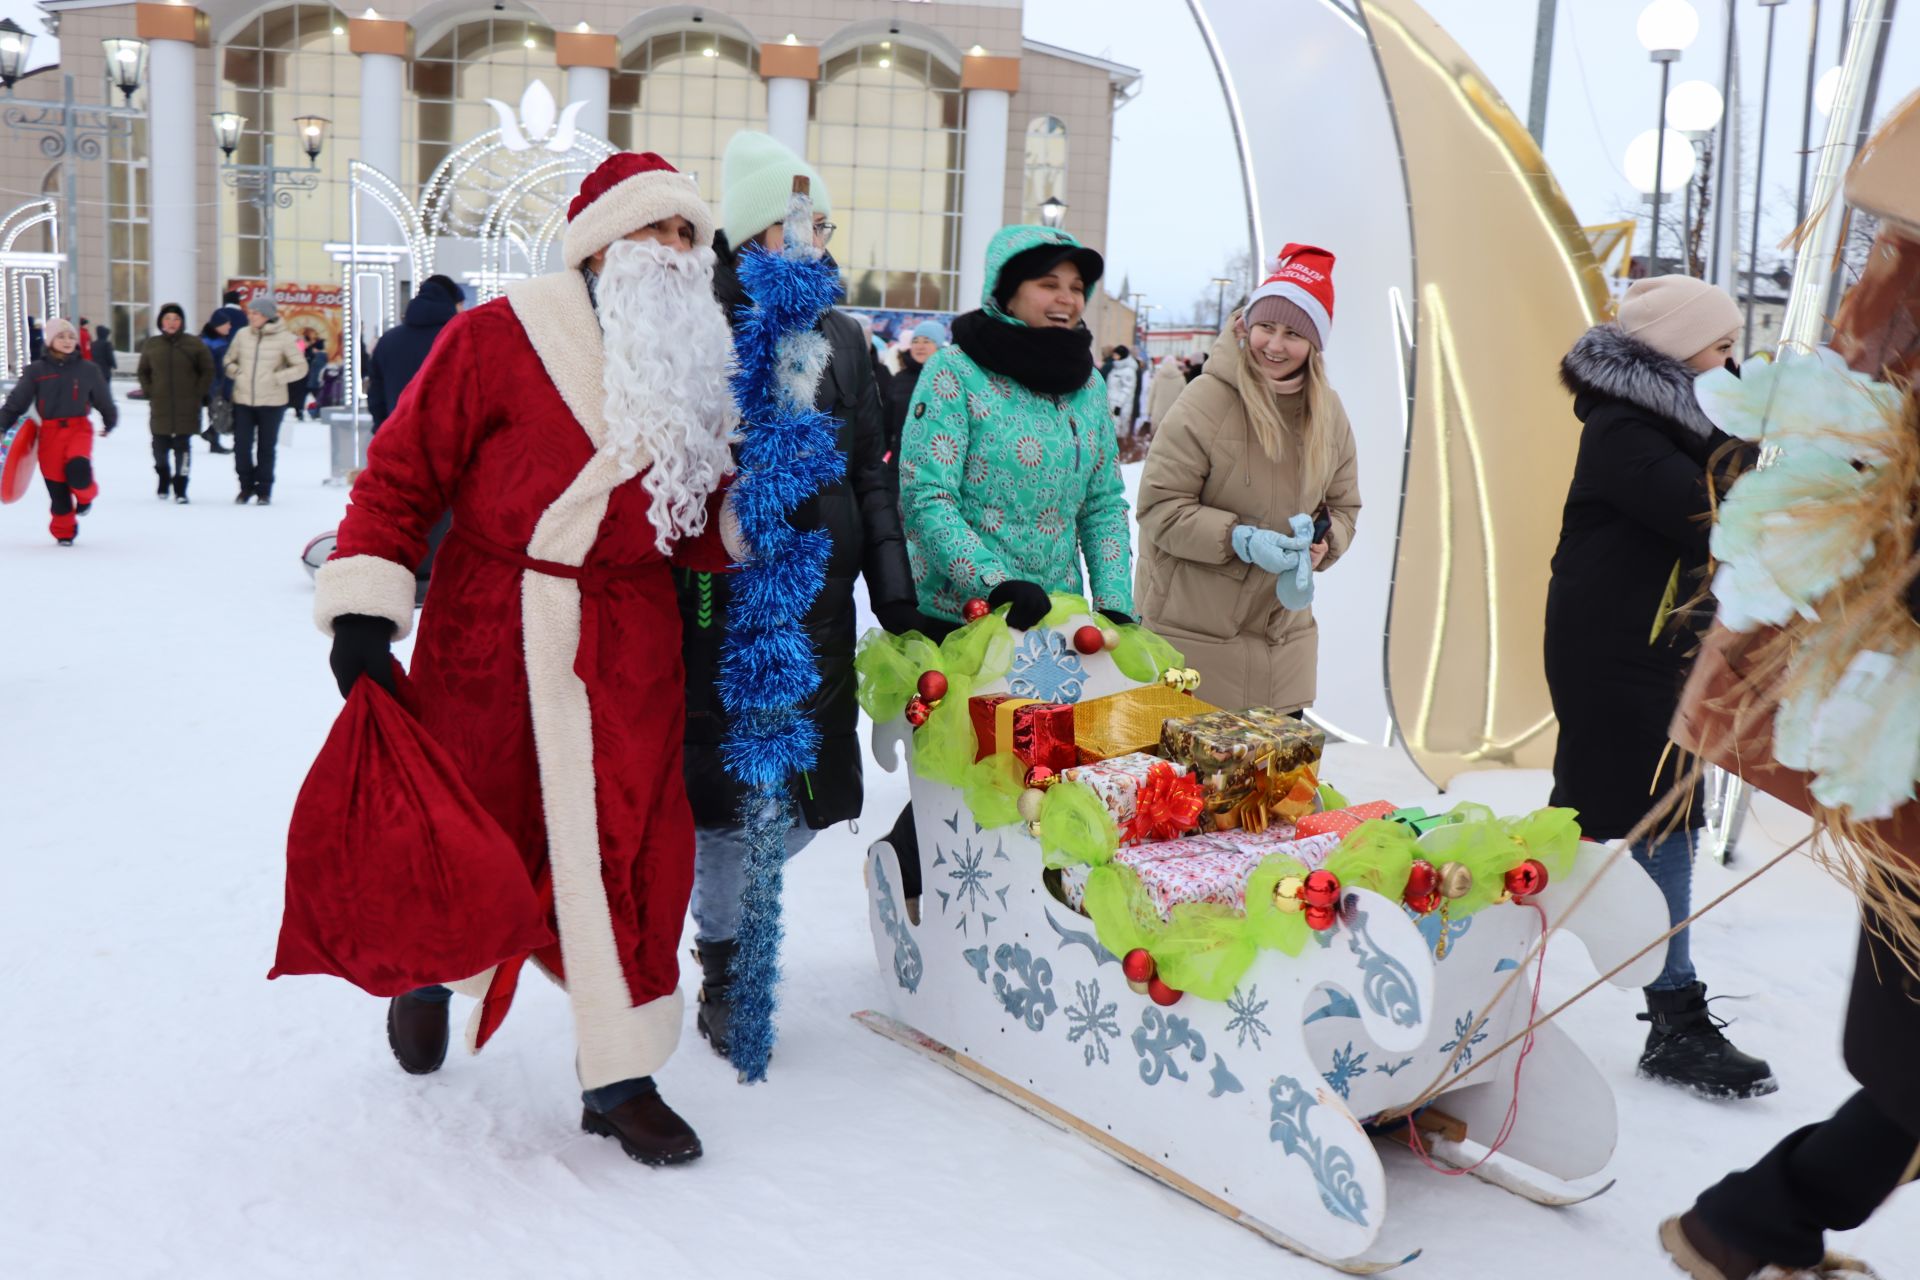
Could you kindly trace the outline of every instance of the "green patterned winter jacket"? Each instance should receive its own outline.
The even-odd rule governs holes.
[[[920,608],[931,615],[957,621],[968,598],[984,598],[1003,580],[1027,580],[1054,592],[1084,594],[1081,560],[1084,555],[1093,607],[1133,614],[1128,513],[1105,390],[1097,370],[1079,390],[1065,397],[1036,393],[1006,377],[986,372],[955,345],[948,345],[926,363],[908,410],[901,446],[900,478],[903,521]],[[1000,271],[1012,256],[1044,244],[1078,245],[1067,233],[1031,225],[999,230],[989,245],[982,308],[997,321],[1020,326],[992,297]]]

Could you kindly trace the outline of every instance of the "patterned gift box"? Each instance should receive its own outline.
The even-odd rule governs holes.
[[[1141,752],[1135,752],[1109,759],[1081,765],[1062,771],[1061,780],[1080,782],[1092,789],[1124,832],[1127,824],[1136,816],[1139,791],[1155,766],[1166,767],[1183,776],[1189,772],[1185,766]]]
[[[1238,851],[1256,854],[1262,858],[1282,854],[1296,858],[1310,870],[1319,868],[1339,845],[1341,837],[1333,834],[1299,835],[1293,827],[1280,824],[1261,833],[1239,830],[1210,833],[1214,839]]]
[[[1159,741],[1167,757],[1189,765],[1212,790],[1224,794],[1250,791],[1257,771],[1285,774],[1318,765],[1325,745],[1325,733],[1300,719],[1281,715],[1268,708],[1254,708],[1243,712],[1213,711],[1167,719]]]
[[[1124,847],[1115,854],[1113,865],[1131,867],[1139,877],[1162,920],[1168,918],[1173,907],[1188,902],[1206,902],[1229,906],[1243,913],[1246,885],[1254,869],[1265,859],[1278,853],[1295,857],[1311,870],[1319,867],[1340,843],[1337,836],[1323,835],[1301,840],[1282,834],[1286,828],[1272,828],[1267,833],[1231,832],[1205,833],[1171,841]],[[1070,908],[1082,910],[1089,867],[1074,864],[1061,871],[1062,892]]]
[[[1305,815],[1296,823],[1297,833],[1303,836],[1330,834],[1342,839],[1365,821],[1386,818],[1398,810],[1398,806],[1388,801],[1374,801],[1337,810]]]
[[[970,698],[968,711],[976,739],[976,760],[981,760],[1008,748],[1027,766],[1046,766],[1060,771],[1079,762],[1075,748],[1073,708],[1067,705],[1001,695],[983,695]]]
[[[1154,751],[1161,742],[1163,726],[1171,718],[1191,717],[1218,709],[1205,702],[1161,685],[1146,685],[1099,698],[1083,700],[1073,706],[1074,736],[1081,764],[1103,761],[1134,753]]]

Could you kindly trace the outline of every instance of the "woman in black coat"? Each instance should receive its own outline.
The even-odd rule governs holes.
[[[1547,597],[1545,636],[1546,676],[1559,728],[1551,803],[1577,809],[1584,834],[1601,842],[1623,838],[1681,775],[1683,763],[1667,737],[1698,634],[1678,612],[1705,587],[1712,499],[1750,459],[1750,450],[1713,427],[1694,398],[1694,377],[1729,362],[1742,315],[1726,293],[1692,278],[1671,276],[1639,281],[1624,298],[1617,323],[1598,326],[1584,335],[1563,360],[1561,374],[1583,427]],[[1650,1031],[1639,1073],[1714,1097],[1755,1097],[1778,1089],[1767,1063],[1736,1050],[1718,1030],[1691,962],[1687,930],[1670,940],[1664,971],[1646,990]],[[1632,854],[1663,890],[1673,925],[1690,915],[1693,833],[1704,822],[1697,788],[1677,832],[1637,844]]]
[[[832,353],[818,388],[815,406],[838,421],[838,446],[846,458],[846,478],[824,490],[792,517],[795,527],[825,529],[833,539],[824,584],[806,620],[822,681],[808,708],[821,736],[815,767],[794,787],[799,811],[788,849],[796,852],[816,831],[860,816],[864,798],[853,659],[857,639],[855,581],[864,576],[872,610],[884,629],[939,635],[942,628],[919,613],[885,446],[885,429],[865,334],[853,318],[832,310],[819,321]],[[738,884],[730,862],[743,854],[740,808],[742,789],[724,767],[720,749],[729,725],[718,687],[730,589],[727,575],[677,571],[686,673],[685,780],[696,823],[696,876],[693,911],[703,976],[698,1029],[724,1057],[729,1009],[727,971],[735,948],[728,925],[737,922],[737,900]],[[715,292],[731,320],[747,302],[724,234],[717,234]]]

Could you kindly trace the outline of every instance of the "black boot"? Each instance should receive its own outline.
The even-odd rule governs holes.
[[[1640,1076],[1680,1086],[1711,1099],[1748,1099],[1777,1092],[1778,1084],[1767,1062],[1737,1050],[1721,1032],[1726,1024],[1708,1010],[1705,985],[1697,982],[1674,991],[1646,991],[1648,1012],[1637,1017],[1653,1024],[1637,1070]]]
[[[699,1158],[703,1152],[701,1143],[692,1127],[668,1105],[648,1080],[646,1090],[604,1113],[583,1107],[582,1129],[590,1134],[615,1138],[629,1157],[643,1164],[656,1167],[683,1164]]]
[[[449,1040],[449,1001],[445,999],[424,999],[410,993],[391,998],[387,1021],[387,1033],[390,1047],[397,1061],[409,1074],[428,1074],[438,1070],[444,1062]]]
[[[727,1058],[730,1049],[728,1038],[731,1010],[729,969],[737,949],[734,939],[717,942],[696,942],[697,954],[702,970],[702,983],[699,995],[700,1005],[696,1021],[697,1028],[720,1057]]]
[[[164,472],[158,472],[158,481],[157,496],[163,499],[171,496],[172,485],[170,477]]]

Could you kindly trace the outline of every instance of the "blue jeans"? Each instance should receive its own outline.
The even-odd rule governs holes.
[[[1639,845],[1632,850],[1633,859],[1650,875],[1666,899],[1670,928],[1690,915],[1693,844],[1693,832],[1681,830],[1672,833],[1651,846]],[[1661,973],[1645,990],[1651,991],[1672,991],[1687,987],[1697,980],[1690,953],[1690,929],[1683,929],[1668,941],[1665,965]]]
[[[694,883],[690,910],[696,924],[696,940],[707,944],[735,939],[741,918],[741,897],[745,884],[745,830],[740,827],[697,827]],[[796,817],[786,839],[788,859],[810,843],[815,833]]]

